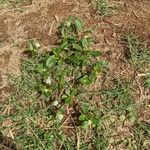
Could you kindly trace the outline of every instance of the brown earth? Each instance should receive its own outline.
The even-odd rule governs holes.
[[[73,16],[77,17],[85,22],[86,26],[92,29],[95,40],[95,45],[94,43],[93,48],[103,51],[103,58],[109,62],[110,66],[110,71],[108,72],[108,76],[115,77],[121,76],[127,79],[132,79],[134,76],[134,74],[130,67],[122,61],[124,56],[124,46],[122,43],[122,35],[133,33],[141,39],[141,41],[147,42],[150,46],[150,0],[110,0],[110,6],[116,6],[116,8],[110,17],[102,17],[95,11],[94,7],[89,0],[50,0],[52,1],[44,0],[33,0],[32,3],[29,1],[17,4],[0,5],[0,98],[4,100],[9,92],[9,87],[7,84],[6,76],[3,74],[9,73],[19,75],[20,71],[20,59],[23,57],[21,53],[25,50],[26,44],[29,39],[37,39],[44,48],[42,49],[49,49],[54,46],[57,40],[56,32],[60,22],[69,17],[67,16]]]

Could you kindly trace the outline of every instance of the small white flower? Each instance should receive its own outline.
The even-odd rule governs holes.
[[[57,121],[60,122],[61,122],[63,118],[63,114],[59,114],[59,112],[56,117]]]
[[[45,82],[47,84],[51,85],[52,81],[50,77],[48,77]]]
[[[92,123],[92,121],[90,120],[88,120],[88,125],[91,125]]]
[[[34,42],[34,44],[37,49],[40,48],[40,43],[38,42]]]
[[[54,107],[55,106],[58,106],[59,102],[57,100],[53,102]]]

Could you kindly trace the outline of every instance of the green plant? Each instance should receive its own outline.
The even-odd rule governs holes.
[[[91,38],[90,31],[86,30],[82,30],[83,24],[77,19],[73,22],[72,17],[68,21],[62,24],[60,29],[61,33],[61,40],[58,47],[52,49],[52,51],[45,54],[40,55],[36,54],[36,48],[35,44],[31,43],[28,49],[32,54],[30,61],[35,61],[38,57],[38,61],[34,67],[32,71],[37,73],[35,74],[40,76],[40,79],[36,78],[38,83],[36,88],[39,93],[49,101],[53,102],[57,99],[61,103],[62,101],[68,103],[73,103],[74,97],[80,93],[80,95],[85,87],[95,81],[97,74],[102,70],[103,66],[103,62],[96,59],[96,57],[100,56],[102,52],[96,51],[92,51],[88,48],[91,42]]]
[[[132,95],[133,93],[133,89],[131,88],[131,84],[123,80],[115,79],[114,78],[112,86],[102,89],[101,94],[101,102],[99,106],[100,109],[99,109],[95,107],[94,112],[98,115],[96,116],[100,116],[100,124],[99,124],[94,137],[92,137],[96,139],[94,141],[97,148],[100,149],[107,149],[110,147],[117,149],[120,147],[126,147],[126,149],[129,149],[148,148],[149,144],[148,140],[149,138],[148,134],[149,126],[144,123],[142,122],[144,121],[139,120],[139,116],[138,112],[140,105],[137,105],[133,99]],[[120,124],[122,131],[119,131],[118,124]],[[130,129],[126,128],[123,127],[128,126],[129,128]],[[125,133],[123,130],[126,129]],[[134,139],[134,143],[132,142]]]
[[[96,80],[97,74],[101,72],[104,66],[106,66],[105,62],[96,60],[96,57],[100,56],[102,52],[96,51],[90,51],[89,47],[92,41],[91,36],[91,32],[83,28],[83,24],[80,20],[76,19],[74,22],[71,17],[67,22],[63,23],[60,28],[61,36],[61,40],[58,47],[54,48],[49,54],[42,55],[42,57],[35,70],[41,77],[40,81],[38,81],[39,85],[37,88],[40,93],[49,101],[53,104],[53,102],[57,103],[58,107],[60,103],[64,103],[74,106],[78,101],[79,103],[83,99],[82,94],[86,94],[85,89]],[[82,113],[82,106],[80,111],[78,110],[81,115],[79,121],[85,121],[90,120],[90,117],[86,118],[85,120],[81,119]]]
[[[107,67],[107,63],[98,59],[101,55],[101,52],[89,49],[92,42],[91,31],[87,30],[79,19],[74,19],[70,17],[67,21],[62,23],[59,29],[60,33],[60,40],[58,46],[44,53],[39,53],[37,48],[40,48],[40,44],[36,41],[30,41],[26,50],[28,53],[28,58],[22,61],[21,71],[21,75],[16,78],[9,76],[9,79],[14,86],[14,90],[9,101],[13,105],[15,113],[9,116],[9,117],[17,128],[16,135],[16,142],[24,146],[24,149],[55,149],[63,144],[63,147],[72,149],[75,144],[75,136],[73,139],[67,138],[62,129],[66,117],[71,116],[72,124],[76,128],[81,126],[81,130],[85,130],[90,126],[94,127],[98,125],[99,121],[98,117],[87,107],[85,111],[84,102],[89,95],[88,90],[97,78],[97,75],[102,72],[103,68]],[[68,107],[74,111],[73,115],[67,112]],[[4,116],[0,119],[4,120],[6,116]],[[67,123],[66,126],[70,126]]]
[[[112,7],[110,7],[107,0],[96,0],[97,9],[98,13],[99,13],[104,16],[109,16],[112,12]]]
[[[135,122],[135,121],[137,117],[136,106],[135,108],[134,101],[133,102],[131,92],[132,90],[129,83],[128,83],[121,81],[115,79],[114,82],[114,86],[110,88],[107,88],[102,90],[103,102],[107,109],[104,111],[108,111],[111,110],[113,114],[114,113],[115,113],[119,116],[120,120],[124,122],[124,121],[131,122],[129,123]]]

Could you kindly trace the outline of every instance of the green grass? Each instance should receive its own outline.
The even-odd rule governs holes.
[[[26,50],[27,56],[21,63],[21,75],[17,77],[10,75],[8,76],[10,82],[14,87],[11,95],[5,104],[0,106],[0,122],[4,122],[7,120],[11,120],[11,124],[7,126],[0,126],[0,130],[4,136],[9,130],[13,134],[15,146],[24,150],[71,150],[75,149],[80,150],[89,150],[122,149],[143,149],[145,150],[149,148],[150,132],[150,126],[146,122],[142,120],[139,112],[141,105],[143,108],[143,103],[138,103],[135,99],[134,93],[136,89],[133,88],[133,81],[127,81],[121,78],[116,78],[111,81],[111,85],[107,85],[104,81],[98,81],[103,84],[102,88],[94,91],[95,82],[99,75],[104,75],[102,71],[109,71],[109,65],[101,59],[101,52],[89,49],[92,43],[93,43],[91,31],[87,30],[79,19],[68,18],[68,20],[62,23],[59,29],[60,34],[59,38],[60,38],[58,46],[49,51],[43,53],[39,53],[40,45],[37,41],[30,41]],[[128,44],[131,56],[129,61],[132,66],[138,62],[143,64],[143,60],[137,53],[137,48],[132,40],[128,38]],[[5,111],[9,108],[9,111]]]
[[[150,56],[150,50],[147,45],[145,45],[137,39],[138,38],[132,35],[126,37],[127,44],[127,48],[125,52],[127,60],[131,65],[134,70],[137,74],[142,74],[142,75],[144,78],[143,84],[146,88],[150,88],[150,78],[149,73],[150,75],[149,71],[150,72],[149,66],[150,64],[149,60]]]
[[[128,47],[128,51],[126,51],[127,56],[129,61],[134,68],[136,70],[143,71],[141,70],[146,68],[149,63],[150,52],[147,46],[145,46],[135,37],[131,35],[132,36],[127,36],[127,39],[126,37]]]

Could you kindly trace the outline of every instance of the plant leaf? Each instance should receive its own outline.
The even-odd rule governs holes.
[[[64,49],[67,47],[68,43],[68,41],[63,41],[63,42],[59,47],[59,49],[63,50]]]
[[[66,24],[68,28],[71,27],[73,19],[71,15],[68,19],[68,22],[67,20]]]
[[[27,51],[32,52],[36,52],[36,48],[35,50],[34,46],[32,42],[30,42],[27,48]]]
[[[68,96],[65,100],[65,103],[68,104],[72,104],[72,99],[69,97]]]
[[[75,25],[77,29],[77,31],[81,31],[82,29],[82,24],[80,20],[78,19],[75,20]]]
[[[93,119],[92,120],[92,124],[94,125],[98,125],[100,121],[99,118],[95,118]]]
[[[79,120],[81,121],[85,121],[86,119],[86,115],[82,114],[81,116],[80,114]]]
[[[80,80],[81,83],[87,85],[88,85],[92,82],[91,81],[88,75],[84,75],[86,76],[83,76]]]
[[[96,62],[96,64],[94,66],[94,70],[96,73],[100,73],[98,72],[102,71],[103,68],[107,68],[108,66],[108,64],[104,61],[98,61],[100,62]]]
[[[39,64],[36,69],[37,72],[42,73],[47,71],[43,64]]]
[[[65,92],[69,97],[71,93],[70,89],[66,89]]]
[[[55,55],[53,55],[49,57],[46,62],[46,67],[50,68],[55,62]]]
[[[89,44],[88,40],[85,38],[83,39],[82,40],[82,46],[85,48],[87,48]]]
[[[94,56],[92,57],[97,57],[102,55],[103,54],[99,51],[89,51],[89,55]]]
[[[73,44],[73,48],[77,50],[82,51],[82,47],[78,44]]]

